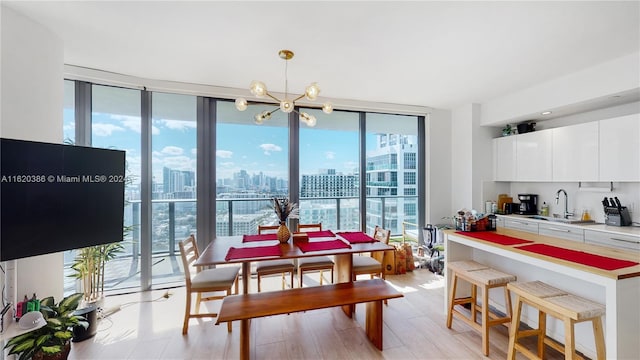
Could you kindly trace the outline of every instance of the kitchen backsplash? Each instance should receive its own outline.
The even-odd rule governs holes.
[[[506,191],[517,203],[517,195],[522,193],[533,194],[538,194],[538,210],[542,209],[542,205],[545,201],[549,206],[549,214],[562,214],[564,207],[564,195],[560,195],[559,205],[555,203],[556,192],[560,189],[564,189],[568,195],[568,203],[569,211],[575,214],[579,217],[583,210],[589,210],[592,218],[597,222],[604,222],[604,213],[602,203],[604,197],[618,197],[622,205],[628,207],[633,222],[640,223],[640,182],[626,183],[613,183],[613,191],[609,192],[595,191],[587,189],[580,190],[577,183],[536,183],[512,182],[510,185],[510,191]],[[597,187],[608,186],[610,183],[597,183]]]

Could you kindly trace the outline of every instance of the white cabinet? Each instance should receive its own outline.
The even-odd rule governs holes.
[[[600,154],[599,161],[599,177],[600,181],[640,181],[640,113],[626,116],[599,121],[599,132],[600,136],[599,143]]]
[[[599,181],[598,160],[599,149],[598,132],[599,125],[597,121],[575,125],[556,128],[552,129],[552,177],[553,181]]]
[[[526,220],[506,218],[504,221],[504,227],[528,232],[536,234],[538,233],[538,223],[534,221],[526,221]]]
[[[536,131],[519,135],[517,136],[516,147],[516,177],[517,181],[552,181],[552,129],[547,130]]]
[[[517,136],[509,136],[493,139],[494,181],[512,181],[516,180],[516,168],[515,164],[516,156],[516,140]]]
[[[584,230],[579,228],[566,226],[555,224],[538,224],[538,229],[539,235],[543,235],[548,236],[581,242],[585,241],[584,240]]]
[[[627,235],[616,234],[589,230],[584,230],[584,235],[585,243],[600,245],[610,247],[618,248],[626,250],[631,250],[640,251],[640,237]]]

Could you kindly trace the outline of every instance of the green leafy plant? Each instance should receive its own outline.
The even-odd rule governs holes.
[[[83,300],[86,302],[94,302],[100,299],[104,293],[105,271],[105,266],[107,262],[113,260],[120,253],[124,251],[124,247],[121,241],[109,244],[99,245],[83,248],[78,250],[72,266],[71,267],[75,272],[69,276],[82,280]]]
[[[19,354],[19,360],[24,360],[33,358],[38,356],[40,352],[45,355],[56,355],[61,353],[68,349],[68,344],[73,335],[72,329],[76,326],[81,326],[86,329],[89,325],[84,317],[73,315],[73,313],[77,308],[83,296],[81,293],[76,293],[64,298],[60,303],[56,304],[53,297],[48,297],[41,300],[40,305],[40,310],[46,323],[43,327],[31,331],[14,337],[7,342],[5,349],[10,348],[9,355],[14,354]]]

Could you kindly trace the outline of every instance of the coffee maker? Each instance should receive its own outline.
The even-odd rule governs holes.
[[[519,213],[523,215],[535,215],[538,213],[537,208],[537,200],[538,194],[518,194],[518,198],[520,202],[520,209]]]

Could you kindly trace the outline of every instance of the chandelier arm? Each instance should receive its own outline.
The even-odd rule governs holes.
[[[305,97],[305,94],[303,94],[301,95],[296,98],[291,101],[294,102],[295,102]]]
[[[272,99],[279,103],[281,102],[281,100],[275,97],[268,92],[265,94]]]

